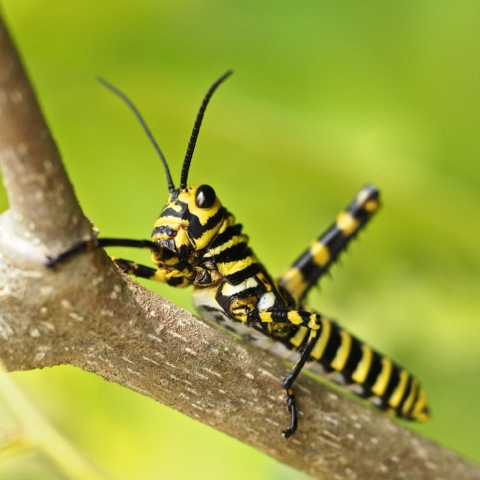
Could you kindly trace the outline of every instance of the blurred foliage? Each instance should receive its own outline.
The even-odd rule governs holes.
[[[131,113],[94,79],[100,74],[128,93],[143,112],[164,151],[176,180],[196,111],[206,88],[226,69],[234,66],[236,73],[215,95],[206,117],[191,170],[190,182],[212,184],[225,204],[245,226],[256,252],[274,274],[278,274],[328,225],[365,181],[382,188],[385,208],[340,263],[311,298],[311,303],[408,367],[422,380],[431,400],[433,420],[415,429],[443,444],[480,461],[478,401],[480,396],[479,325],[480,235],[480,145],[479,138],[480,2],[451,2],[328,2],[308,0],[184,1],[97,2],[92,0],[4,0],[3,8],[86,213],[105,235],[146,238],[166,198],[167,188],[161,164]],[[249,448],[148,399],[71,367],[13,375],[52,422],[117,478],[300,479],[299,475]],[[10,479],[33,478],[25,472],[35,460],[2,464],[0,468]],[[190,292],[148,284],[153,290],[190,309]],[[7,209],[3,190],[0,205]]]

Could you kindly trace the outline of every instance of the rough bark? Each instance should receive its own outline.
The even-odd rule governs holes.
[[[52,270],[44,266],[46,256],[92,234],[92,228],[82,213],[15,49],[4,27],[0,26],[0,163],[11,209],[0,216],[0,359],[10,371],[32,369],[63,364],[73,365],[130,388],[216,428],[315,478],[330,479],[385,479],[448,480],[480,479],[480,469],[455,454],[416,434],[384,415],[316,380],[302,375],[297,385],[300,413],[300,429],[292,439],[284,440],[279,431],[289,422],[279,379],[288,371],[282,361],[254,348],[207,324],[149,291],[117,270],[102,250],[81,255]]]

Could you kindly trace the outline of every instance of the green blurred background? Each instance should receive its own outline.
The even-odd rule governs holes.
[[[176,182],[196,111],[208,86],[230,66],[237,72],[216,94],[206,116],[190,175],[191,183],[210,183],[244,227],[256,252],[274,274],[279,274],[332,220],[366,181],[382,188],[384,209],[340,263],[309,300],[318,309],[334,316],[350,330],[407,366],[424,382],[434,414],[431,423],[414,429],[480,462],[479,266],[480,154],[480,1],[327,2],[315,0],[174,1],[4,0],[3,10],[25,62],[83,208],[104,235],[147,238],[167,195],[165,178],[158,158],[130,111],[94,80],[100,74],[127,92],[140,107],[168,159]],[[144,397],[73,368],[61,367],[48,370],[13,374],[26,393],[51,422],[118,479],[188,478],[207,479],[289,479],[302,477],[258,452]],[[0,478],[63,478],[32,454],[0,464]],[[190,309],[190,292],[148,284],[153,290]],[[0,207],[7,209],[5,194],[0,191]]]

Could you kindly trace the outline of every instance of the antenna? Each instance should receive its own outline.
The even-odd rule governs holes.
[[[101,83],[111,91],[122,99],[133,112],[140,123],[143,129],[147,135],[150,141],[154,147],[161,160],[164,167],[167,179],[169,193],[173,192],[175,189],[168,165],[164,156],[159,146],[155,140],[151,132],[142,116],[139,111],[130,99],[121,91],[102,78],[98,78],[99,82]]]
[[[181,172],[180,183],[180,189],[182,190],[186,188],[188,174],[192,158],[198,137],[204,114],[211,97],[219,85],[229,77],[233,72],[232,68],[222,75],[219,79],[214,82],[207,92],[203,100],[197,115],[188,145],[186,153]]]

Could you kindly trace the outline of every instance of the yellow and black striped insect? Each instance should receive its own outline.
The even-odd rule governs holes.
[[[293,385],[302,368],[325,374],[381,409],[403,418],[422,421],[429,417],[425,393],[415,378],[403,368],[354,337],[333,321],[305,305],[304,300],[308,292],[328,270],[349,243],[379,209],[379,190],[369,185],[363,187],[344,211],[339,214],[334,222],[293,264],[278,280],[274,280],[254,254],[240,225],[221,203],[210,185],[188,186],[187,179],[191,161],[206,107],[215,90],[232,72],[228,71],[211,86],[203,100],[194,125],[181,172],[179,188],[175,188],[166,160],[138,110],[124,94],[106,82],[102,82],[125,101],[139,120],[159,155],[166,173],[169,195],[167,202],[154,226],[151,240],[103,238],[79,242],[66,251],[48,259],[47,265],[52,266],[83,250],[94,247],[121,246],[150,249],[156,269],[119,258],[112,259],[124,272],[179,287],[193,286],[194,305],[203,318],[219,323],[262,348],[295,362],[293,368],[283,381],[290,421],[283,433],[287,438],[297,430],[297,411]]]

